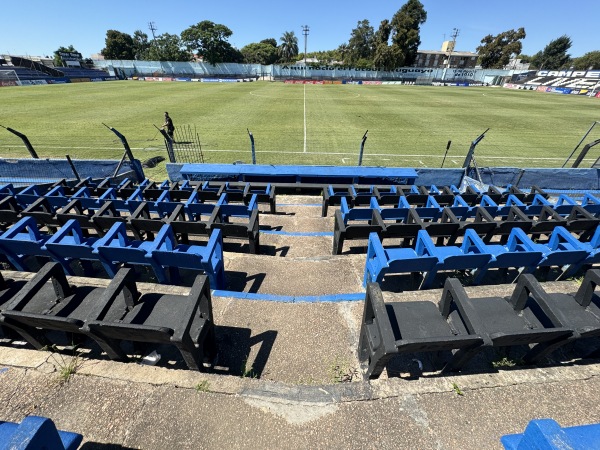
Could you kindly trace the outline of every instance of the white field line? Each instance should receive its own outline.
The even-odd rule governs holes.
[[[304,124],[303,128],[304,130],[303,149],[303,153],[307,153],[307,124],[306,103],[306,84],[304,84],[304,94],[303,105],[304,103],[303,110],[304,108],[303,116]]]

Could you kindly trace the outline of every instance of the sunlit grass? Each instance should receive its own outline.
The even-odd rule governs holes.
[[[166,156],[162,139],[154,125],[161,126],[164,111],[169,111],[176,125],[196,126],[206,162],[228,163],[238,160],[250,162],[250,144],[247,129],[254,133],[258,164],[307,164],[356,165],[362,136],[369,129],[363,165],[440,167],[448,141],[453,141],[444,167],[460,167],[471,142],[486,129],[490,130],[477,148],[477,162],[483,166],[536,167],[559,167],[598,116],[599,100],[583,97],[508,90],[497,88],[453,88],[409,86],[296,85],[268,82],[240,83],[157,83],[134,81],[112,82],[2,88],[0,92],[1,125],[19,130],[27,135],[41,157],[62,158],[68,153],[72,158],[119,159],[123,153],[121,143],[102,123],[114,127],[125,135],[137,158],[144,160],[157,155]],[[27,157],[28,153],[18,138],[0,128],[0,157]],[[166,172],[163,164],[147,172],[152,176],[164,179]],[[590,139],[600,137],[599,128]]]

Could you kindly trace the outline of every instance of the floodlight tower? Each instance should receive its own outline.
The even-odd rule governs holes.
[[[309,33],[309,29],[308,25],[304,25],[302,26],[302,30],[304,37],[304,64],[306,67],[307,48],[307,40]]]

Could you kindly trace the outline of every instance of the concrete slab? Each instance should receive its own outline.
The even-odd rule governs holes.
[[[260,240],[261,255],[274,256],[284,258],[296,258],[319,257],[332,253],[332,236],[295,236],[272,234],[261,233]]]
[[[43,416],[50,417],[55,421],[58,428],[84,434],[86,442],[120,444],[125,441],[130,429],[136,421],[142,412],[144,404],[148,402],[155,388],[150,385],[145,384],[103,379],[96,377],[75,376],[71,380],[56,391],[54,396],[46,398],[39,407],[37,413]]]
[[[306,217],[304,211],[295,215],[260,215],[259,219],[261,230],[268,231],[277,231],[293,233],[294,232],[303,232],[307,233],[326,232],[333,233],[334,229],[334,217]]]
[[[316,258],[280,258],[258,255],[241,255],[228,252],[225,256],[225,267],[227,283],[227,289],[240,292],[258,292],[262,294],[283,295],[327,295],[362,291],[362,269],[365,256],[360,255],[352,256]]]
[[[501,436],[523,431],[530,420],[538,418],[553,418],[563,426],[571,426],[600,422],[600,413],[597,403],[600,380],[593,379],[552,383],[517,385],[507,387],[490,389],[464,390],[463,395],[451,394],[430,394],[419,397],[419,407],[435,437],[447,448],[473,449],[500,448],[499,441]]]
[[[347,320],[339,304],[331,303],[310,304],[306,303],[295,304],[275,302],[229,300],[224,298],[219,300],[220,305],[215,312],[215,322],[219,323],[217,334],[220,355],[218,365],[227,367],[230,374],[296,384],[330,384],[342,378],[352,379],[358,375],[358,363],[353,345],[356,323],[352,324],[353,332],[350,332]],[[226,307],[220,307],[227,301]]]
[[[288,448],[410,448],[433,449],[437,447],[425,427],[418,427],[409,413],[398,413],[398,400],[367,403],[336,405],[270,401],[258,398],[226,397],[211,394],[159,389],[149,401],[147,408],[142,411],[139,422],[132,427],[124,443],[127,447],[142,447],[146,449],[161,449],[169,446],[175,448],[213,448],[218,447],[248,449],[263,448],[267,449]],[[158,404],[162,410],[162,414],[157,414],[155,409],[150,406]],[[389,426],[392,419],[394,426]]]
[[[15,367],[10,366],[0,365],[0,420],[20,422],[26,415],[39,415],[39,406],[43,402],[58,389],[60,382],[58,378],[55,374],[51,376],[42,372]]]

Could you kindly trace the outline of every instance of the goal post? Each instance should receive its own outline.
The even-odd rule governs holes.
[[[21,83],[15,70],[0,70],[0,87],[5,86],[19,86]]]

